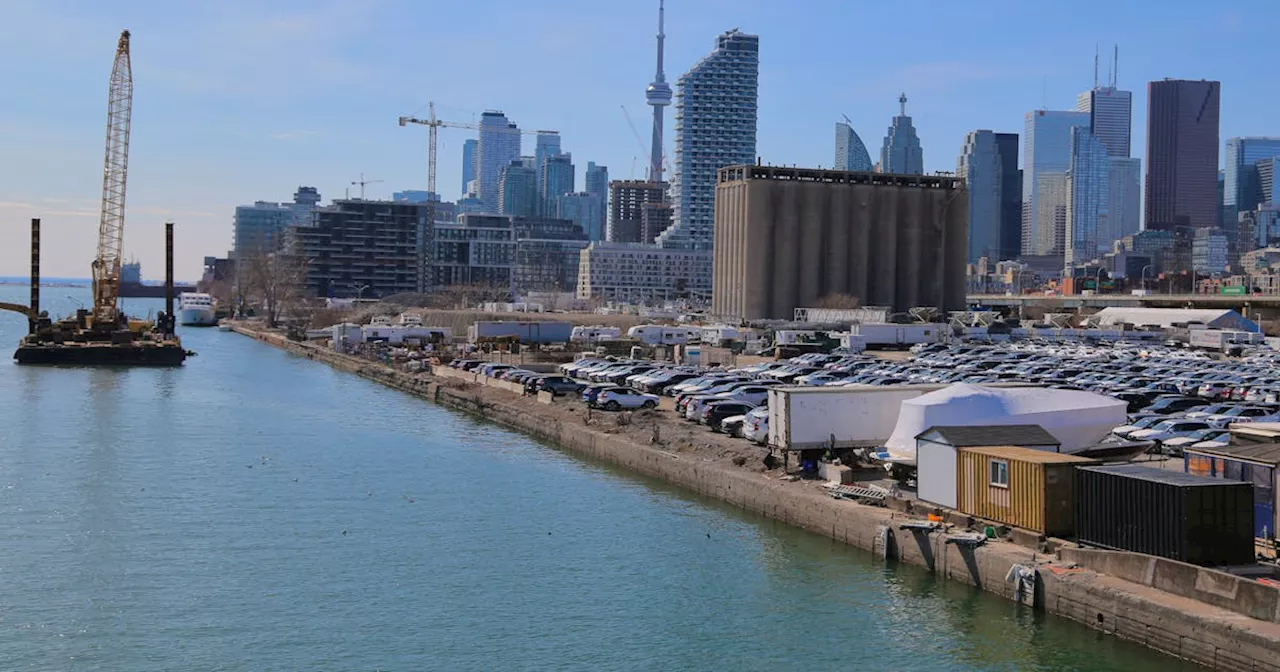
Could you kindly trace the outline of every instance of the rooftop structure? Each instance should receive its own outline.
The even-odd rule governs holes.
[[[911,119],[905,112],[907,97],[903,92],[899,98],[900,114],[894,117],[884,140],[880,154],[880,172],[884,173],[913,175],[924,173],[922,149]]]

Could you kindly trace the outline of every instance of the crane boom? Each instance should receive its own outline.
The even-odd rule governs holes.
[[[92,265],[94,301],[93,317],[96,325],[111,324],[119,321],[117,306],[119,291],[121,256],[124,222],[128,152],[130,133],[133,87],[130,56],[130,33],[127,29],[120,34],[110,79],[101,214],[98,238],[97,255]]]

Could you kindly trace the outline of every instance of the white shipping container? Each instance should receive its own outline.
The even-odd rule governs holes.
[[[897,425],[902,402],[951,386],[947,384],[909,384],[905,385],[877,386],[866,385],[843,387],[780,387],[769,390],[769,444],[777,448],[793,450],[823,448],[833,441],[836,448],[866,447],[881,447],[890,439]],[[1020,383],[995,383],[987,387],[1027,387],[1031,385]]]
[[[929,323],[903,324],[881,323],[863,323],[851,325],[851,334],[863,336],[868,347],[883,346],[907,346],[917,344],[942,342],[948,325]]]

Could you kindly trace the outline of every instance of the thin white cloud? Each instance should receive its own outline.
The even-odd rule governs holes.
[[[78,217],[95,218],[100,215],[99,211],[84,209],[66,209],[50,208],[46,206],[33,203],[9,201],[0,201],[0,212],[4,211],[25,213],[24,216],[63,217]]]

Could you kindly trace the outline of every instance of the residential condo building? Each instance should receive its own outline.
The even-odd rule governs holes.
[[[593,242],[581,252],[578,276],[577,298],[643,304],[659,304],[666,301],[685,300],[704,302],[711,298],[712,268],[711,253],[699,250],[665,249],[641,243]]]
[[[674,198],[673,224],[659,237],[659,243],[666,248],[698,250],[709,250],[712,245],[717,170],[725,166],[755,162],[759,57],[759,38],[734,29],[717,37],[716,48],[677,80],[675,170],[672,182]]]
[[[253,205],[236,207],[233,223],[233,241],[232,258],[244,258],[255,253],[276,251],[283,242],[283,236],[287,227],[308,224],[321,198],[315,187],[299,186],[292,203],[257,201]]]

